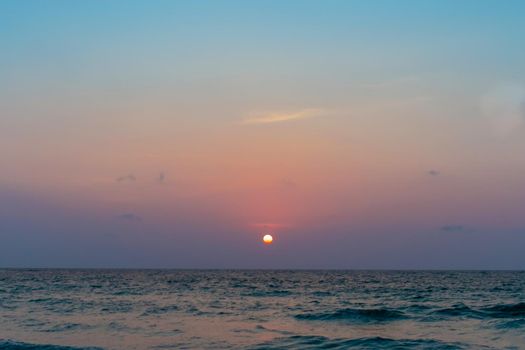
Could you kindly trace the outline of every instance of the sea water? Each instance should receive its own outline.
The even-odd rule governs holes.
[[[134,349],[525,349],[525,272],[412,271],[350,271],[140,270],[28,270],[0,269],[0,349]]]

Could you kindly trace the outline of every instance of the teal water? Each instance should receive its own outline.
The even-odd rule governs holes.
[[[0,269],[0,349],[69,349],[73,348],[122,349],[525,349],[525,272],[324,271],[106,270],[24,270]]]

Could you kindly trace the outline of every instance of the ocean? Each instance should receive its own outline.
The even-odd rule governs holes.
[[[0,272],[0,349],[38,350],[109,349],[392,349],[525,349],[525,272],[437,271],[354,271],[140,270],[4,269]]]

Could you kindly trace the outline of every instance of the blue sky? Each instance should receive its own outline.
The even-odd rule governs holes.
[[[524,1],[4,1],[0,5],[0,200],[0,266],[378,268],[525,268],[525,259],[518,248],[525,244],[525,223],[523,219],[525,164],[525,57]],[[263,233],[272,233],[276,239],[272,247],[260,244]]]

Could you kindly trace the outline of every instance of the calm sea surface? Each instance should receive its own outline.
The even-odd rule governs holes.
[[[205,271],[161,270],[0,270],[0,349],[51,349],[91,348],[114,349],[525,349],[525,272],[418,272],[344,271]]]

